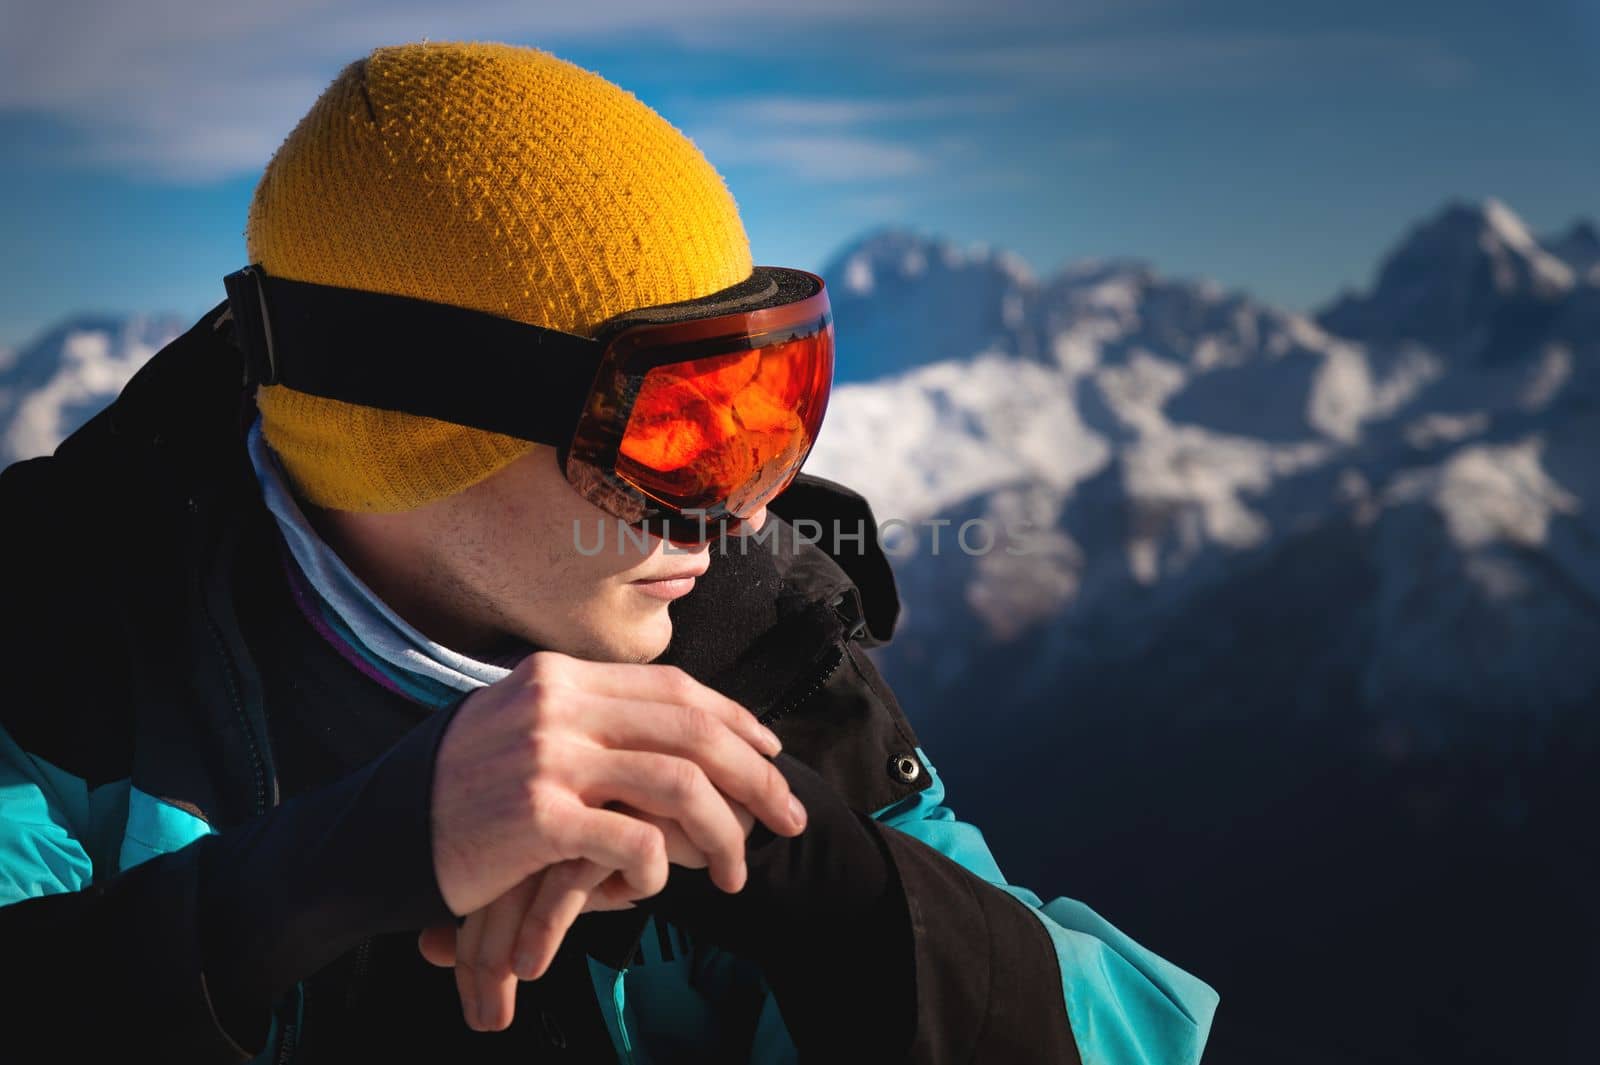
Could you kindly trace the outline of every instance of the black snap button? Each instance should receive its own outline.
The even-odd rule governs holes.
[[[891,757],[888,768],[891,776],[903,783],[910,784],[918,780],[922,771],[920,763],[913,755],[906,753],[898,753]]]
[[[558,1022],[548,1011],[540,1010],[541,1023],[546,1038],[550,1045],[558,1049],[565,1049],[567,1045],[567,1040],[564,1032]]]

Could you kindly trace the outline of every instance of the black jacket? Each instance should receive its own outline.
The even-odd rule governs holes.
[[[1074,1061],[1076,1056],[1051,937],[1019,901],[913,838],[872,822],[869,815],[926,787],[913,730],[862,648],[891,634],[897,609],[888,563],[872,542],[835,558],[814,547],[779,553],[775,581],[704,580],[677,613],[671,659],[767,719],[785,742],[786,772],[813,816],[799,841],[752,837],[751,884],[733,904],[684,871],[641,912],[581,917],[549,976],[521,988],[517,1020],[509,1033],[471,1033],[461,1021],[452,977],[417,956],[415,929],[449,918],[433,879],[427,821],[433,754],[451,710],[429,712],[386,691],[345,663],[293,608],[284,578],[282,547],[244,451],[243,431],[253,414],[221,304],[155,356],[108,407],[48,457],[15,464],[0,475],[0,563],[7,567],[0,647],[10,680],[0,725],[31,758],[109,795],[120,784],[205,820],[214,834],[116,873],[82,886],[0,907],[0,936],[13,969],[31,977],[4,1001],[9,1025],[45,1025],[53,1060],[125,1056],[169,1062],[245,1061],[268,1025],[258,974],[289,974],[294,991],[277,997],[273,1047],[283,1060],[375,1060],[388,1053],[446,1060],[609,1060],[612,1045],[596,1006],[587,957],[620,968],[634,952],[649,913],[759,962],[802,1054],[834,1061],[861,1052],[920,1061]],[[828,482],[803,477],[770,507],[780,518],[872,523],[860,497]],[[847,902],[811,924],[807,906]],[[761,596],[716,610],[716,597]]]

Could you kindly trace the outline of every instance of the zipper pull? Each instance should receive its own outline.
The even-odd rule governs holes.
[[[612,1003],[616,1015],[619,1035],[625,1062],[629,1065],[633,1062],[633,1055],[625,1011],[626,1001],[624,979],[629,969],[625,967],[618,971],[612,987]]]

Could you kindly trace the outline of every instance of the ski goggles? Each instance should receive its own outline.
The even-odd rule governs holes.
[[[825,413],[833,376],[835,334],[823,279],[806,271],[757,266],[747,281],[698,299],[628,311],[601,324],[594,337],[579,336],[447,304],[269,276],[257,263],[225,276],[236,342],[244,356],[245,387],[278,384],[312,395],[441,420],[552,446],[566,478],[584,498],[619,520],[680,543],[717,538],[727,523],[752,516],[791,483],[809,453]]]

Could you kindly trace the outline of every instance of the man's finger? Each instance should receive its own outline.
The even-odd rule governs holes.
[[[575,800],[549,826],[548,841],[562,860],[586,859],[603,868],[620,871],[640,899],[658,893],[667,883],[668,863],[665,840],[661,831],[653,824],[615,811],[593,808]]]
[[[465,1023],[475,1030],[479,1029],[478,973],[473,966],[460,963],[461,959],[472,957],[483,931],[484,911],[480,910],[469,914],[457,932],[456,963],[454,972]]]
[[[613,872],[589,894],[584,903],[583,912],[610,912],[627,910],[637,908],[625,879]]]
[[[428,962],[436,966],[445,967],[453,967],[456,962],[456,938],[457,928],[453,923],[426,928],[419,934],[419,951]]]
[[[672,819],[658,816],[620,802],[608,804],[612,808],[655,825],[662,832],[666,845],[669,863],[680,867],[698,869],[705,868],[708,864],[707,856],[689,839],[680,825]],[[753,824],[753,817],[741,806],[733,804],[735,816],[748,835],[748,826]]]
[[[579,794],[588,802],[620,800],[637,809],[678,823],[696,848],[708,859],[713,881],[729,893],[742,889],[745,879],[745,835],[726,798],[710,782],[703,770],[694,761],[669,755],[627,750],[596,750],[583,756],[574,767]]]
[[[670,703],[699,709],[718,719],[762,753],[770,757],[780,752],[782,744],[776,734],[761,724],[749,710],[734,700],[699,682],[678,667],[658,664],[610,663],[573,659],[570,664],[573,678],[590,693],[637,701]]]
[[[595,742],[613,750],[650,751],[688,759],[699,765],[714,786],[745,807],[776,834],[787,836],[797,835],[805,826],[805,815],[777,767],[717,719],[696,708],[670,703],[651,703],[591,696],[584,707]]]
[[[523,914],[542,881],[551,872],[548,868],[527,879],[485,908],[482,934],[476,942],[474,955],[459,955],[457,963],[471,966],[477,970],[476,985],[478,1020],[483,1030],[500,1031],[508,1027],[514,1018],[517,981],[512,965],[512,952]]]
[[[612,875],[612,871],[584,859],[561,863],[546,870],[530,903],[521,917],[516,938],[514,969],[517,978],[533,981],[543,975],[554,958],[570,926],[583,911],[591,891]]]

